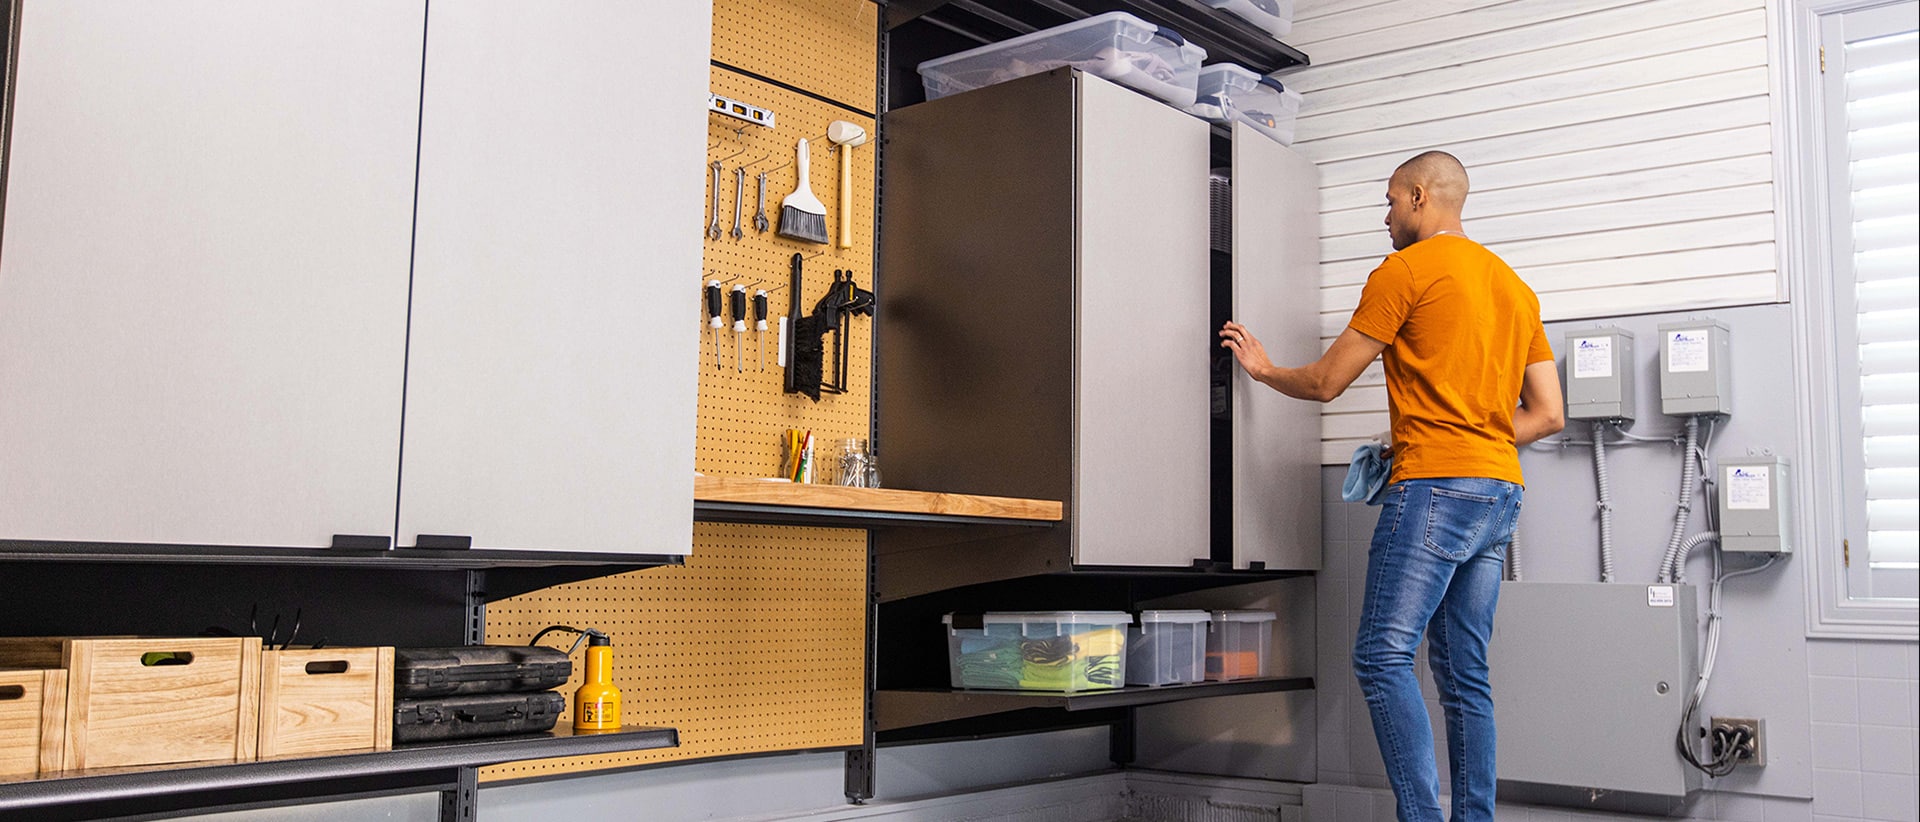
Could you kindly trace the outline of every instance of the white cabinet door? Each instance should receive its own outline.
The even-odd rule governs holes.
[[[1311,162],[1248,126],[1236,123],[1233,130],[1232,251],[1234,284],[1232,315],[1258,334],[1274,363],[1301,365],[1319,358],[1319,173]],[[1233,566],[1240,569],[1261,561],[1269,569],[1317,570],[1322,566],[1319,443],[1319,404],[1289,398],[1254,381],[1236,366],[1233,387]]]
[[[0,540],[325,547],[335,534],[390,535],[398,457],[408,264],[424,4],[366,0],[202,0],[195,2],[31,2],[24,6],[0,265]]]
[[[1074,557],[1077,564],[1136,566],[1187,566],[1209,555],[1209,388],[1208,384],[1209,304],[1209,131],[1205,123],[1144,95],[1086,76],[1080,84],[1076,316],[1068,318],[1076,327]]]
[[[691,542],[697,327],[686,319],[696,307],[705,178],[705,99],[711,9],[705,4],[475,1],[432,6],[424,86],[416,256],[413,282],[397,543],[413,547],[422,534],[466,536],[475,548],[680,554]]]

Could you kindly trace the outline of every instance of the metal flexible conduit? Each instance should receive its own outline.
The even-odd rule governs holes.
[[[1684,573],[1685,564],[1691,553],[1701,545],[1709,543],[1718,543],[1721,535],[1716,531],[1704,531],[1687,538],[1680,547],[1668,580],[1674,584],[1685,584]]]
[[[1690,516],[1694,489],[1698,479],[1695,456],[1699,433],[1699,417],[1690,415],[1686,421],[1683,454],[1683,471],[1674,524],[1666,551],[1659,570],[1658,581],[1663,583],[1675,581],[1680,574],[1679,564],[1684,562],[1683,541]]]
[[[1613,582],[1612,515],[1609,478],[1606,462],[1604,437],[1606,430],[1606,421],[1597,420],[1592,423],[1593,457],[1598,493],[1597,505],[1600,519],[1600,582]]]

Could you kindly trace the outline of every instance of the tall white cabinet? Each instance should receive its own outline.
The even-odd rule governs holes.
[[[434,6],[427,49],[398,545],[416,545],[421,534],[472,537],[473,547],[682,554],[691,540],[698,328],[685,321],[689,300],[677,299],[688,272],[699,271],[706,128],[703,108],[710,9],[695,4],[568,3],[531,7],[515,0],[484,0]],[[663,59],[658,30],[701,45],[700,59]]]
[[[267,4],[214,0],[194,3],[33,2],[24,7],[4,228],[0,238],[0,539],[322,547],[336,534],[391,533],[406,330],[406,297],[424,4],[361,0],[313,0]]]
[[[36,2],[25,4],[0,264],[0,554],[24,542],[326,548],[340,535],[374,538],[349,544],[448,547],[419,535],[455,536],[475,548],[680,555],[690,546],[697,336],[670,290],[699,268],[710,9],[703,4],[515,3],[363,0]]]

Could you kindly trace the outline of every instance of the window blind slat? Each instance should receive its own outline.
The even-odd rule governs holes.
[[[1916,227],[1911,221],[1913,214],[1856,221],[1853,226],[1855,252],[1909,247],[1920,244],[1920,235],[1916,235]]]
[[[1876,531],[1869,531],[1868,546],[1869,561],[1873,564],[1894,563],[1912,563],[1920,560],[1920,531]]]
[[[1863,189],[1852,193],[1854,220],[1909,218],[1920,212],[1920,184],[1910,184]]]
[[[1912,404],[1896,404],[1872,407],[1864,410],[1862,416],[1863,437],[1889,437],[1909,434],[1916,429],[1916,424],[1920,424],[1920,405]]]
[[[1920,93],[1903,93],[1882,96],[1848,103],[1846,107],[1848,129],[1857,130],[1920,120]]]
[[[1850,70],[1847,75],[1848,100],[1862,100],[1898,94],[1910,87],[1910,79],[1920,66],[1920,61],[1910,60],[1892,63],[1863,70]]]
[[[1911,504],[1911,500],[1869,501],[1867,508],[1870,526],[1874,531],[1885,530],[1915,531],[1920,529],[1920,512]]]
[[[1916,301],[1920,299],[1920,277],[1906,277],[1863,283],[1856,286],[1856,310],[1860,313],[1875,313],[1899,310],[1916,305]],[[1920,335],[1920,328],[1915,332]]]
[[[1860,315],[1857,321],[1858,344],[1863,345],[1908,341],[1914,339],[1916,323],[1920,323],[1920,308],[1894,311],[1880,311]]]
[[[1908,154],[1874,160],[1850,162],[1849,173],[1852,189],[1856,191],[1912,182],[1920,172],[1920,154]]]
[[[1850,133],[1851,157],[1856,162],[1898,158],[1916,154],[1916,140],[1920,138],[1920,124],[1910,123],[1894,124],[1858,130]]]
[[[1920,346],[1911,341],[1860,346],[1860,372],[1866,375],[1913,373],[1920,370]],[[1920,338],[1920,332],[1916,332],[1916,338]]]
[[[1912,500],[1920,497],[1920,468],[1882,468],[1867,471],[1868,500],[1908,499]]]
[[[1856,70],[1867,70],[1904,62],[1913,61],[1916,43],[1920,43],[1920,35],[1909,33],[1858,41],[1846,44],[1845,49],[1846,64],[1850,72]]]
[[[1920,462],[1920,437],[1912,436],[1893,436],[1889,437],[1866,437],[1863,448],[1864,460],[1868,468],[1887,468],[1912,466]]]
[[[1913,277],[1916,269],[1920,269],[1920,249],[1909,248],[1905,249],[1890,249],[1872,252],[1858,253],[1854,256],[1855,280],[1862,283]]]

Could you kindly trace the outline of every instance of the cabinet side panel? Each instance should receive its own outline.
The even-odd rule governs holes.
[[[313,0],[266,5],[235,1],[185,4],[35,3],[24,10],[0,275],[0,504],[0,539],[324,547],[335,533],[390,534],[398,446],[423,4]]]
[[[708,8],[576,3],[547,4],[529,15],[521,4],[492,0],[432,8],[423,105],[416,263],[414,274],[398,544],[413,545],[420,534],[470,535],[476,547],[683,554],[690,545],[695,403],[695,294],[685,286],[702,261],[697,236],[704,177],[702,92],[707,84]]]
[[[1079,132],[1076,345],[1076,564],[1184,566],[1209,555],[1209,329],[1208,178],[1209,132],[1205,123],[1145,96],[1102,80],[1084,77]]]
[[[1242,123],[1234,130],[1233,216],[1234,316],[1258,336],[1275,364],[1299,367],[1319,357],[1318,322],[1319,173],[1312,163]],[[1251,562],[1264,562],[1270,568],[1317,570],[1321,567],[1319,404],[1289,398],[1255,381],[1236,366],[1233,377],[1234,566],[1244,568]]]
[[[1069,489],[1072,221],[1071,74],[1061,70],[902,109],[889,115],[880,299],[880,427],[888,484],[902,488],[1063,500]]]

